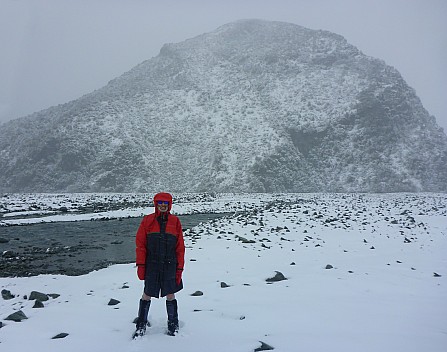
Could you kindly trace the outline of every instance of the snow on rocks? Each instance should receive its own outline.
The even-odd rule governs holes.
[[[389,350],[413,352],[428,349],[433,352],[443,352],[447,343],[446,326],[447,308],[444,303],[447,292],[446,272],[447,232],[446,195],[380,195],[283,195],[273,202],[270,197],[258,205],[197,226],[185,232],[186,256],[184,276],[185,289],[176,294],[179,305],[180,330],[174,339],[166,337],[166,312],[163,300],[153,300],[149,315],[151,325],[142,341],[131,341],[130,337],[135,328],[132,322],[136,314],[143,287],[142,282],[137,279],[134,264],[118,264],[80,276],[45,275],[23,278],[0,278],[0,286],[11,292],[14,298],[0,300],[0,319],[5,321],[0,338],[3,350],[26,350],[29,341],[24,341],[23,336],[32,336],[33,350],[39,352],[54,349],[51,338],[62,331],[70,336],[58,342],[57,350],[62,352],[85,349],[99,351],[137,351],[174,349],[180,346],[182,351],[212,350],[217,351],[253,351],[268,347],[291,352],[297,348],[316,352],[341,349],[346,352]],[[45,309],[32,309],[32,301],[20,298],[29,293],[29,286],[40,292],[58,292],[60,297],[46,301]],[[11,313],[21,310],[28,318],[20,323],[4,320]],[[276,277],[275,273],[288,279],[266,284],[266,278]],[[107,306],[111,296],[120,302],[116,310]],[[332,270],[324,269],[331,264]]]
[[[132,217],[139,217],[153,211],[153,200],[154,194],[144,193],[111,193],[77,193],[73,194],[6,194],[0,198],[0,226],[23,225],[46,222],[103,220]],[[260,205],[275,199],[287,197],[287,195],[261,194],[210,194],[206,193],[194,194],[173,194],[174,202],[172,212],[178,215],[185,214],[227,212],[239,212],[253,209]]]

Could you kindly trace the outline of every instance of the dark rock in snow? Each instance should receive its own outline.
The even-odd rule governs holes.
[[[203,292],[198,290],[199,291],[195,291],[192,295],[191,293],[191,296],[203,296],[204,293]]]
[[[437,273],[435,271],[433,276],[436,277],[440,277],[443,276]]]
[[[60,333],[52,337],[52,339],[61,339],[66,337],[70,334],[66,333]]]
[[[273,277],[266,279],[267,282],[276,282],[280,281],[287,280],[286,278],[281,272],[277,271],[276,270],[276,275]]]
[[[274,350],[274,347],[271,346],[267,344],[262,341],[259,341],[261,344],[262,345],[254,350],[255,352],[262,351],[270,350]]]
[[[36,300],[34,305],[33,308],[44,308],[44,305],[42,301],[38,300]]]
[[[48,294],[48,296],[54,299],[58,298],[59,296],[60,298],[60,294],[51,293],[53,294]]]
[[[221,282],[220,286],[221,284],[221,288],[226,288],[231,287],[229,285],[224,282]]]
[[[241,236],[237,236],[235,237],[239,240],[237,241],[240,241],[245,244],[250,244],[255,243],[257,242],[253,240],[249,240]]]
[[[36,291],[32,291],[30,295],[29,300],[36,300],[45,301],[49,300],[49,296],[46,294]]]
[[[109,306],[119,305],[117,304],[121,303],[120,301],[112,298],[108,303]]]
[[[335,268],[331,265],[330,264],[326,265],[325,269],[331,269]]]
[[[5,289],[4,288],[1,292],[2,298],[5,300],[9,300],[15,297],[16,296],[12,295],[10,291]]]
[[[10,320],[16,322],[21,322],[23,320],[28,319],[26,315],[20,310],[14,313],[9,315],[5,320]]]

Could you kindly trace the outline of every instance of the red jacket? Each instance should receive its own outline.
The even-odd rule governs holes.
[[[167,222],[165,232],[168,235],[176,236],[175,254],[177,262],[177,269],[183,269],[184,265],[184,258],[185,248],[181,223],[179,219],[175,215],[169,214],[172,207],[172,196],[168,193],[158,193],[154,198],[155,213],[144,216],[136,235],[136,265],[146,265],[146,260],[151,260],[150,255],[148,257],[147,246],[147,238],[153,234],[159,234],[161,231],[159,221],[157,221],[157,217],[163,216],[162,215],[157,208],[157,203],[159,200],[168,201],[169,205],[167,215]]]

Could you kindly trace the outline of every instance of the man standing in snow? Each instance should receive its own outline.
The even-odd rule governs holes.
[[[144,291],[139,304],[139,310],[134,338],[145,334],[149,309],[152,297],[158,298],[166,296],[166,306],[168,318],[168,334],[174,336],[179,327],[177,301],[174,294],[183,288],[182,277],[185,248],[180,220],[174,215],[170,214],[172,203],[172,196],[168,193],[157,193],[154,198],[155,213],[144,216],[136,235],[136,261],[138,278],[144,281]]]

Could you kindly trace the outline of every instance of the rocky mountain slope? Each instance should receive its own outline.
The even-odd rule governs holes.
[[[40,191],[147,191],[167,190],[175,192],[203,191],[296,192],[381,192],[404,191],[447,191],[447,137],[422,105],[414,90],[408,86],[397,71],[380,60],[366,56],[340,36],[326,31],[315,31],[292,24],[257,20],[244,20],[225,25],[212,32],[179,43],[163,45],[158,56],[145,61],[102,88],[73,101],[0,125],[0,190],[9,192]]]

